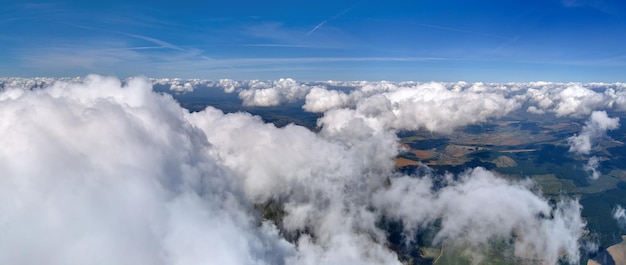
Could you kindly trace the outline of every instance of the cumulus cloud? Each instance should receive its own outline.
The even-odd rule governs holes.
[[[457,127],[480,122],[514,111],[524,106],[526,111],[539,115],[552,114],[558,117],[580,117],[588,115],[597,110],[626,110],[626,85],[619,83],[591,83],[587,84],[538,82],[524,83],[469,83],[465,82],[447,83],[432,82],[428,83],[405,82],[397,83],[384,81],[378,82],[330,82],[329,86],[351,87],[350,91],[342,91],[330,89],[312,89],[306,97],[306,103],[303,107],[306,111],[321,112],[341,108],[356,109],[358,105],[371,104],[370,98],[383,96],[391,102],[389,111],[397,117],[396,121],[380,121],[384,123],[392,123],[390,127],[411,129],[420,128],[438,132],[448,132]]]
[[[306,95],[305,99],[305,103],[303,106],[303,110],[310,112],[323,113],[331,109],[342,107],[347,104],[349,99],[348,95],[340,91],[334,90],[330,90],[323,88],[315,87]]]
[[[423,128],[440,131],[501,115],[520,106],[496,88],[484,87],[449,89],[437,83],[395,85],[388,83],[361,91],[353,108],[332,107],[320,121],[322,128],[316,133],[294,124],[279,128],[247,113],[226,114],[211,107],[192,114],[182,108],[169,96],[153,92],[149,80],[137,77],[123,82],[114,78],[90,76],[78,83],[60,82],[43,89],[5,89],[0,95],[0,189],[0,264],[84,264],[88,263],[139,264],[400,264],[397,254],[388,248],[385,231],[376,224],[384,216],[404,222],[408,235],[439,221],[442,225],[435,238],[439,242],[456,240],[472,247],[483,247],[494,241],[515,242],[511,247],[522,257],[538,258],[555,265],[563,252],[566,262],[577,263],[579,239],[584,223],[580,217],[580,205],[575,201],[563,201],[555,205],[531,192],[531,183],[508,181],[480,168],[470,170],[458,176],[447,175],[443,186],[434,186],[434,173],[406,176],[395,171],[393,159],[401,150],[394,130]],[[289,80],[282,80],[269,87],[262,85],[240,91],[251,103],[271,104],[305,98],[310,88]],[[257,209],[265,205],[273,205],[274,217],[266,218]],[[333,92],[315,89],[320,94]],[[447,117],[438,123],[435,118]]]
[[[58,83],[47,89],[28,91],[16,97],[3,98],[0,108],[2,138],[0,192],[0,229],[3,235],[0,239],[0,262],[8,264],[83,264],[90,263],[125,264],[129,262],[143,264],[193,264],[219,261],[224,264],[277,264],[276,253],[287,253],[294,250],[270,227],[260,230],[246,213],[250,207],[241,201],[231,180],[226,177],[228,171],[210,153],[210,146],[203,134],[184,119],[184,112],[170,97],[152,93],[150,84],[145,79],[131,79],[124,88],[117,79],[89,75],[82,84]]]
[[[586,122],[579,134],[569,137],[568,140],[570,147],[569,151],[579,154],[589,154],[595,141],[605,135],[607,130],[613,130],[619,128],[619,118],[610,118],[605,111],[594,111]]]
[[[580,117],[588,115],[596,110],[618,108],[623,108],[626,98],[624,92],[624,84],[618,83],[609,84],[599,83],[582,84],[576,83],[560,84],[562,83],[535,82],[537,83],[520,84],[526,88],[526,92],[520,99],[528,100],[529,106],[527,110],[532,113],[539,114],[548,113],[552,113],[559,117],[567,116],[574,117]]]
[[[567,140],[570,146],[569,151],[577,154],[588,155],[591,151],[595,143],[599,139],[605,135],[607,130],[613,130],[619,128],[619,118],[610,118],[605,111],[594,111],[586,122],[579,134],[569,137]],[[600,178],[600,173],[598,170],[600,163],[600,158],[596,156],[591,156],[586,164],[582,168],[589,173],[589,178],[594,180]]]
[[[597,108],[606,102],[604,95],[578,85],[570,86],[559,92],[556,96],[558,100],[554,110],[557,116],[564,116],[574,114],[588,114],[592,110]]]
[[[237,88],[241,87],[241,82],[230,79],[220,79],[219,82],[219,87],[221,87],[225,93],[231,93],[235,92]]]
[[[73,82],[80,82],[80,78],[63,78],[41,77],[28,78],[14,77],[0,77],[0,90],[7,89],[35,89],[47,87],[51,85],[56,81]]]
[[[384,242],[383,232],[375,225],[378,213],[370,208],[380,209],[385,215],[398,218],[412,225],[410,229],[418,229],[417,224],[427,225],[438,219],[446,220],[440,238],[464,238],[468,243],[486,245],[491,238],[508,239],[519,235],[520,241],[516,245],[522,253],[553,262],[559,259],[559,253],[566,252],[570,261],[578,258],[577,240],[584,224],[580,218],[580,206],[575,202],[564,202],[555,210],[543,199],[533,194],[527,185],[505,181],[480,168],[463,176],[463,181],[451,182],[450,187],[433,192],[432,175],[415,178],[407,176],[391,179],[391,187],[385,184],[391,175],[393,164],[390,159],[397,154],[397,140],[394,134],[378,125],[375,119],[354,116],[354,111],[337,109],[323,119],[324,125],[318,135],[297,126],[288,126],[281,129],[260,122],[258,118],[242,113],[225,115],[212,110],[192,114],[192,120],[203,129],[226,163],[242,177],[247,196],[253,201],[260,202],[278,198],[285,201],[283,227],[287,232],[310,230],[315,237],[304,236],[298,241],[299,251],[295,260],[306,264],[330,263],[334,261],[357,262],[356,256],[367,256],[370,263],[388,263],[395,259],[375,242]],[[510,215],[509,211],[503,211],[500,215],[473,213],[470,209],[486,205],[485,212],[493,204],[503,209],[516,209],[526,204],[527,211],[516,211],[518,218],[511,219],[500,231],[487,233],[491,223]],[[376,116],[387,109],[375,107],[385,103],[372,102],[372,106],[359,112]],[[386,102],[386,98],[379,96],[369,100]],[[545,233],[555,233],[553,238],[545,239]],[[230,131],[236,131],[239,137],[233,138]],[[555,218],[538,218],[539,215],[559,217]],[[556,234],[568,234],[567,239]],[[474,233],[475,229],[483,231]]]
[[[397,256],[378,242],[386,242],[384,234],[376,225],[376,213],[367,207],[372,191],[383,186],[385,176],[393,170],[394,165],[392,159],[397,153],[397,140],[394,134],[370,135],[370,141],[354,141],[351,145],[318,135],[302,127],[290,125],[279,129],[270,124],[265,124],[257,117],[242,113],[224,115],[219,111],[208,109],[202,112],[191,114],[190,119],[204,131],[223,161],[240,179],[247,198],[254,203],[261,203],[273,200],[284,202],[285,215],[282,221],[282,228],[286,234],[297,234],[301,231],[311,231],[309,235],[301,236],[297,242],[299,251],[297,255],[288,259],[294,264],[328,264],[339,263],[380,264],[398,264]]]
[[[490,118],[500,117],[520,107],[519,103],[514,99],[509,99],[499,93],[482,91],[476,92],[471,90],[452,91],[437,83],[432,83],[411,89],[405,88],[389,93],[388,97],[394,107],[394,113],[399,118],[394,123],[394,127],[400,129],[414,129],[425,128],[431,131],[444,132],[449,132],[454,128],[485,121]]]
[[[247,106],[260,106],[264,107],[271,106],[276,106],[284,103],[297,101],[296,100],[304,99],[311,88],[308,86],[301,84],[294,80],[289,78],[285,78],[270,82],[258,82],[252,83],[248,89],[241,90],[239,93],[239,97],[243,100],[243,104]]]
[[[498,91],[491,91],[477,90],[476,88],[456,90],[447,88],[443,83],[432,83],[398,87],[389,83],[383,83],[379,86],[365,86],[356,101],[354,109],[342,109],[328,111],[320,121],[320,125],[327,126],[336,126],[341,124],[337,119],[345,121],[342,126],[347,126],[349,120],[345,116],[350,116],[354,119],[361,119],[372,127],[381,130],[393,129],[410,130],[424,129],[435,132],[448,133],[458,127],[486,121],[490,118],[500,117],[519,108],[520,104],[516,99],[507,97]]]
[[[153,84],[157,84],[165,87],[169,86],[169,91],[175,94],[184,94],[194,92],[196,88],[203,87],[207,87],[211,88],[214,87],[219,86],[220,83],[213,81],[209,80],[197,79],[190,79],[172,78],[174,79],[166,78],[153,78],[149,79]]]
[[[183,84],[179,83],[181,82],[176,82],[172,84],[171,83],[170,90],[175,92],[178,93],[182,93],[193,92],[194,89],[190,82],[186,82]]]
[[[588,115],[597,110],[611,110],[626,111],[626,84],[618,83],[591,83],[587,84],[539,82],[523,83],[469,83],[465,82],[447,83],[432,82],[428,83],[405,82],[397,83],[384,81],[378,82],[333,82],[328,85],[354,88],[347,92],[328,89],[308,92],[312,95],[307,99],[305,110],[313,112],[321,112],[340,107],[354,109],[360,102],[377,95],[382,95],[388,98],[393,104],[391,110],[397,113],[413,113],[427,110],[435,116],[425,115],[419,119],[423,124],[417,125],[429,130],[440,131],[448,131],[454,127],[483,121],[491,117],[498,117],[491,113],[494,107],[501,107],[504,114],[524,106],[528,112],[539,115],[552,114],[558,117],[582,117]],[[465,98],[472,100],[472,104],[461,104]],[[445,121],[449,118],[468,121],[466,123],[457,121]],[[435,122],[448,122],[451,124],[434,125]],[[455,109],[449,105],[460,106]],[[482,96],[486,96],[484,100],[480,100]],[[400,120],[410,121],[401,117]]]
[[[377,193],[375,197],[375,204],[387,214],[404,221],[406,227],[421,228],[437,219],[441,219],[441,229],[435,236],[435,241],[446,241],[452,244],[465,244],[480,248],[496,240],[505,240],[515,237],[514,247],[516,256],[543,260],[550,264],[554,264],[561,258],[559,253],[567,253],[566,260],[573,264],[578,261],[578,243],[584,223],[580,217],[581,206],[576,202],[563,201],[558,204],[556,209],[552,207],[543,199],[538,197],[529,190],[529,183],[512,182],[499,178],[482,168],[477,168],[464,173],[456,180],[448,179],[448,185],[433,193],[433,182],[428,178],[401,177],[393,180],[390,188]],[[425,207],[413,207],[413,205],[422,205]]]

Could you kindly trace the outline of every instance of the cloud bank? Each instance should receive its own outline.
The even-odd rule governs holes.
[[[5,87],[0,94],[0,190],[0,264],[86,264],[93,263],[122,264],[191,264],[208,263],[231,264],[400,264],[397,253],[389,249],[386,231],[378,225],[381,218],[390,218],[403,223],[407,234],[415,234],[439,221],[441,225],[435,236],[435,243],[454,241],[475,249],[486,248],[494,242],[506,242],[518,256],[542,260],[551,265],[562,259],[573,264],[578,262],[579,240],[584,224],[577,201],[565,200],[554,205],[532,191],[532,183],[505,180],[481,168],[470,169],[461,175],[438,176],[428,171],[410,176],[395,172],[393,159],[400,150],[395,129],[424,129],[446,132],[455,127],[482,121],[521,107],[518,97],[506,94],[504,89],[482,85],[457,84],[456,88],[436,83],[418,84],[368,83],[350,94],[302,85],[287,79],[265,86],[238,90],[240,95],[251,104],[271,105],[305,98],[312,111],[327,110],[319,122],[321,129],[317,133],[293,124],[279,128],[247,113],[225,114],[211,107],[192,114],[179,106],[171,96],[152,92],[151,79],[135,78],[124,80],[92,75],[80,80],[56,82],[48,87]],[[331,94],[330,104],[321,102],[325,96],[310,96]],[[231,88],[235,92],[237,83],[224,80]],[[411,87],[419,89],[425,93],[416,93]]]
[[[227,171],[210,153],[210,146],[202,132],[184,120],[184,112],[170,97],[152,93],[150,84],[145,79],[132,79],[123,87],[118,79],[90,76],[79,84],[59,82],[49,88],[34,90],[5,90],[0,96],[2,143],[5,147],[1,152],[1,180],[0,226],[3,236],[0,240],[0,262],[8,264],[81,264],[102,262],[109,264],[192,264],[212,262],[227,264],[279,264],[281,260],[276,253],[289,253],[293,248],[279,238],[271,226],[258,227],[246,213],[249,206],[240,199]]]

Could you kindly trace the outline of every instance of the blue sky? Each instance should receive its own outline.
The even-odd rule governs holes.
[[[137,1],[25,1],[7,0],[0,10],[0,76],[82,76],[93,73],[123,77],[138,75],[153,77],[264,79],[290,77],[301,80],[344,80],[485,81],[489,82],[548,81],[609,82],[626,81],[626,2],[619,0],[463,1],[446,0],[432,1],[405,0],[369,1]]]

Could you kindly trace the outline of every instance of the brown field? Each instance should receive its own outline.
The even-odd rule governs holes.
[[[536,149],[518,149],[516,150],[503,150],[498,152],[503,153],[514,153],[529,152],[533,152],[538,150]]]
[[[622,265],[626,264],[626,243],[623,241],[621,243],[611,246],[607,249],[607,250],[615,262],[616,265]],[[622,236],[623,240],[625,239],[626,236]]]
[[[396,167],[402,167],[412,165],[412,166],[416,166],[420,164],[420,162],[411,160],[410,159],[402,158],[395,158]]]
[[[449,144],[444,150],[446,154],[456,158],[462,157],[470,153],[481,150],[486,149],[479,147],[475,146],[457,145],[453,144]]]
[[[429,150],[411,150],[410,152],[412,153],[418,158],[423,160],[433,158],[434,156],[434,152]]]
[[[568,123],[561,123],[549,125],[542,125],[542,127],[549,129],[547,132],[552,132],[564,130],[572,130],[574,131],[579,130],[579,127],[583,126],[579,124],[572,123],[566,122]]]
[[[619,243],[611,246],[607,249],[607,251],[613,259],[615,263],[615,265],[625,265],[626,263],[626,242],[623,241]],[[589,260],[587,264],[588,265],[599,265],[599,263],[593,260]],[[626,236],[622,236],[622,240],[626,240]]]

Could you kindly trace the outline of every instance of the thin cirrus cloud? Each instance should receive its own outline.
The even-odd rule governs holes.
[[[81,45],[72,43],[52,45],[38,48],[36,51],[23,49],[19,54],[21,65],[28,67],[37,72],[41,72],[54,66],[58,69],[85,71],[110,71],[113,66],[119,71],[152,76],[163,76],[172,75],[193,78],[185,72],[202,73],[202,69],[211,70],[244,68],[255,67],[260,67],[259,70],[276,68],[282,65],[303,66],[321,64],[330,65],[337,63],[382,62],[386,63],[409,62],[436,62],[456,60],[456,59],[428,57],[264,57],[234,58],[214,58],[206,56],[206,52],[197,49],[178,46],[153,38],[142,36],[133,36],[133,38],[143,40],[155,46],[146,45],[132,46],[123,41],[116,42],[108,41],[96,41]],[[127,64],[127,60],[132,60],[133,64]]]
[[[323,26],[330,21],[331,21],[338,18],[343,15],[349,12],[355,7],[356,7],[356,4],[350,7],[323,21],[319,23],[309,31],[307,32],[306,36],[308,37]]]
[[[531,81],[540,80],[563,81],[621,81],[618,74],[624,66],[621,18],[586,8],[597,1],[567,1],[563,3],[537,3],[527,6],[512,6],[505,3],[477,6],[467,4],[445,5],[401,1],[392,6],[376,2],[362,3],[348,7],[340,3],[306,3],[307,13],[302,15],[302,6],[287,4],[281,10],[261,4],[226,4],[194,3],[174,6],[164,3],[149,7],[141,4],[106,4],[87,6],[70,2],[51,5],[11,3],[0,9],[6,16],[0,54],[5,58],[1,67],[14,75],[30,75],[47,71],[66,76],[95,71],[127,76],[142,74],[158,77],[172,77],[191,72],[188,78],[230,78],[249,79],[256,78],[273,79],[290,75],[285,71],[276,76],[269,76],[274,63],[286,64],[295,69],[311,69],[299,72],[298,78],[311,79],[325,74],[345,80],[361,80],[378,73],[390,75],[395,80],[443,80],[447,81],[468,79],[466,72],[472,72],[471,81]],[[554,21],[563,21],[563,25],[580,25],[579,17],[591,17],[584,27],[564,27]],[[418,58],[441,58],[435,64]],[[112,54],[115,49],[121,49],[120,54]],[[608,0],[609,5],[622,5]]]

